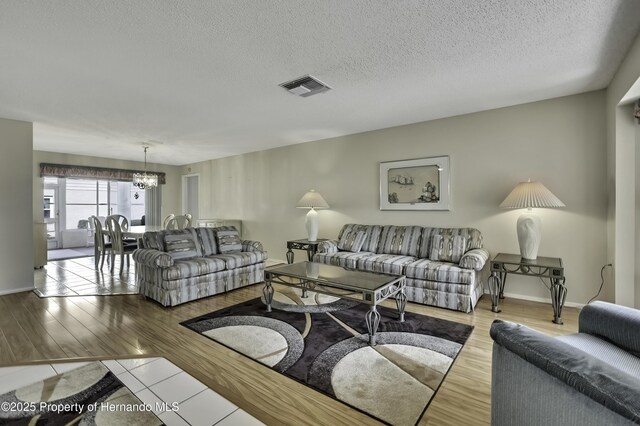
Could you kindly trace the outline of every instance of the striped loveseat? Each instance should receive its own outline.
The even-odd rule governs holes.
[[[409,301],[466,312],[472,311],[483,292],[488,273],[487,261],[490,253],[483,247],[481,232],[473,228],[437,228],[414,226],[372,225],[347,224],[341,230],[337,239],[321,242],[314,258],[315,262],[335,265],[360,270],[403,275],[407,277],[406,295]]]
[[[143,237],[143,248],[138,249],[132,254],[136,264],[136,280],[139,286],[140,293],[166,306],[173,306],[193,300],[217,294],[263,281],[264,277],[264,268],[267,255],[258,241],[241,241],[235,227],[226,226],[215,228],[187,228],[183,230],[166,230],[154,232],[146,232]]]

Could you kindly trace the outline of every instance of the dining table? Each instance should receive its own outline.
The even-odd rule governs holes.
[[[132,239],[136,240],[140,249],[142,246],[141,242],[143,236],[145,232],[159,231],[165,229],[160,225],[136,225],[134,226],[129,226],[129,228],[125,230],[122,230],[122,238],[131,240]]]

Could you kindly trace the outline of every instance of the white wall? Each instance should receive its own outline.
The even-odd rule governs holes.
[[[640,191],[640,168],[636,166],[635,179],[635,190],[636,194],[635,199],[635,250],[634,255],[640,252],[640,214],[636,213],[640,211],[640,194],[637,193]],[[640,309],[640,262],[635,262],[635,272],[634,276],[635,286],[634,290],[635,294],[635,307]],[[635,134],[635,142],[636,148],[635,157],[636,165],[640,163],[640,124],[636,119]]]
[[[33,123],[0,118],[0,146],[2,150],[0,157],[0,224],[0,242],[0,294],[33,289],[33,222],[31,217],[28,213],[33,210],[31,193],[32,181],[32,175],[31,171],[33,143]]]
[[[621,305],[640,307],[636,286],[640,291],[640,284],[635,282],[635,265],[638,254],[635,249],[636,198],[636,186],[634,177],[636,172],[635,122],[629,115],[630,107],[618,104],[640,76],[640,36],[638,36],[623,61],[607,89],[606,100],[607,135],[607,148],[608,164],[607,177],[609,197],[608,208],[608,260],[614,264],[615,277],[612,277],[616,286],[607,293],[615,293],[614,301]]]
[[[297,201],[310,188],[318,190],[332,207],[320,212],[320,237],[335,238],[342,225],[349,222],[376,224],[476,227],[482,231],[486,246],[494,256],[498,252],[518,252],[515,224],[520,212],[500,210],[498,206],[518,182],[529,178],[541,181],[567,205],[567,209],[541,210],[544,233],[539,255],[563,257],[566,269],[569,302],[583,303],[596,293],[600,282],[600,267],[607,261],[606,242],[606,217],[607,205],[604,91],[584,94],[308,143],[193,164],[182,168],[181,173],[201,173],[201,216],[244,220],[244,236],[262,241],[272,259],[285,259],[285,240],[305,237],[304,216],[306,211],[294,208]],[[379,211],[379,162],[437,156],[451,156],[452,188],[452,211]],[[537,279],[511,276],[505,292],[548,299],[548,292]],[[305,254],[297,252],[298,260]]]

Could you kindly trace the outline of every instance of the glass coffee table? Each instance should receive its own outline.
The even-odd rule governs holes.
[[[380,319],[380,315],[377,310],[377,305],[390,297],[394,297],[399,314],[399,320],[404,323],[404,313],[406,302],[405,288],[406,284],[405,276],[368,272],[348,269],[337,266],[311,262],[300,262],[291,264],[271,267],[265,270],[265,285],[263,289],[267,312],[271,312],[274,291],[273,284],[278,284],[302,289],[302,298],[307,297],[307,291],[311,290],[315,292],[361,302],[369,305],[370,309],[365,316],[369,337],[369,345],[376,346],[376,334]]]

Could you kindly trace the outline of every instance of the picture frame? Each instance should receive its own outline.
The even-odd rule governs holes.
[[[380,162],[380,210],[450,210],[450,161],[449,156],[440,156],[427,158],[386,162]]]

